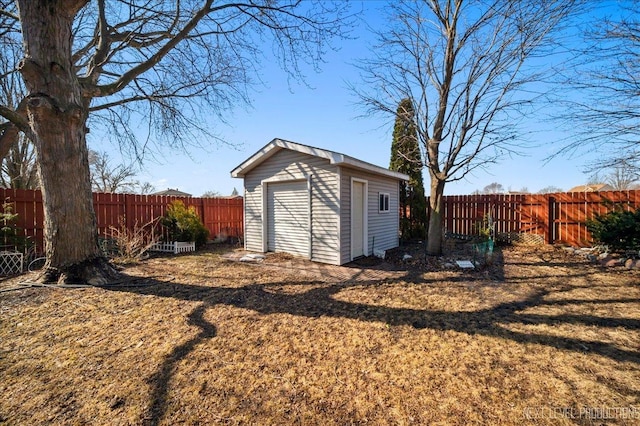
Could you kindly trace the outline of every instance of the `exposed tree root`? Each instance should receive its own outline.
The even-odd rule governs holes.
[[[95,257],[97,258],[88,259],[80,263],[71,265],[62,269],[45,265],[45,267],[39,276],[37,281],[41,283],[73,284],[86,284],[98,286],[107,285],[112,282],[122,280],[122,275],[103,257]]]

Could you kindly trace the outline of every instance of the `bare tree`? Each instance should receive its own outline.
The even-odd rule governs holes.
[[[560,188],[556,186],[551,185],[543,188],[538,191],[539,194],[544,194],[553,193],[562,192],[564,191]]]
[[[211,198],[220,197],[221,195],[222,194],[218,191],[214,190],[207,190],[209,191],[205,191],[201,196],[203,198]]]
[[[137,192],[144,195],[153,193],[156,189],[155,186],[151,183],[147,181],[143,182],[138,182],[137,188]]]
[[[482,191],[483,194],[500,194],[505,192],[504,187],[503,185],[497,182],[494,182],[490,184],[485,186]]]
[[[614,168],[623,160],[626,168],[634,168],[640,173],[640,0],[631,0],[623,3],[617,11],[619,17],[614,20],[603,17],[604,12],[595,15],[594,21],[587,23],[581,50],[576,55],[576,60],[570,74],[564,77],[563,86],[572,93],[559,92],[558,103],[566,113],[558,115],[572,134],[568,142],[558,154],[594,151],[598,153],[598,159],[590,167],[590,171]]]
[[[631,165],[626,161],[621,159],[605,176],[605,182],[611,186],[614,190],[626,190],[633,189],[635,184],[637,184],[640,179],[640,174],[638,169],[635,165]]]
[[[28,94],[16,106],[0,105],[0,115],[6,120],[1,140],[17,129],[35,143],[44,202],[46,264],[41,279],[45,281],[107,283],[117,275],[98,251],[95,214],[93,210],[86,138],[89,126],[109,128],[113,137],[127,142],[134,155],[141,156],[152,141],[163,140],[172,146],[183,147],[207,129],[203,125],[212,114],[222,115],[232,104],[248,101],[247,88],[258,79],[257,67],[263,54],[262,45],[271,41],[269,53],[273,52],[285,70],[294,78],[302,77],[303,64],[318,65],[331,38],[342,35],[348,6],[341,2],[285,0],[249,0],[245,2],[204,0],[150,0],[143,2],[120,0],[18,0],[14,3],[2,0],[0,37],[13,40],[23,47],[22,58],[12,69],[19,69]],[[150,137],[137,145],[132,128],[146,122]]]
[[[132,164],[127,165],[123,164],[112,165],[108,153],[89,150],[89,164],[92,188],[92,191],[110,193],[139,193],[144,194],[153,192],[153,185],[147,182],[143,183],[136,179],[137,173],[136,167]]]
[[[485,167],[518,148],[518,118],[537,96],[525,90],[543,77],[541,68],[527,65],[528,61],[549,53],[548,49],[559,26],[575,9],[575,1],[503,1],[432,0],[417,2],[406,0],[391,3],[387,20],[389,24],[376,32],[379,41],[372,52],[373,58],[362,62],[360,66],[367,89],[354,88],[369,111],[395,117],[395,106],[406,97],[414,103],[418,134],[430,179],[430,216],[427,247],[428,254],[440,254],[442,238],[442,198],[446,182],[458,180],[477,167]]]

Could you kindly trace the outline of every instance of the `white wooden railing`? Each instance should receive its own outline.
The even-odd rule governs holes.
[[[167,252],[176,254],[195,251],[195,242],[179,242],[162,242],[154,244],[150,249],[150,251]]]

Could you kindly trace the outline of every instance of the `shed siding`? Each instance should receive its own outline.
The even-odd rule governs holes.
[[[257,187],[248,187],[248,179],[245,179],[245,197],[244,201],[245,205],[244,209],[245,231],[244,235],[245,243],[245,250],[262,252],[262,196],[260,183],[258,183]]]
[[[341,167],[340,195],[342,206],[340,218],[340,228],[341,250],[340,256],[341,264],[349,262],[351,258],[351,178],[363,179],[368,181],[368,193],[367,197],[368,217],[368,255],[372,254],[374,249],[386,250],[399,246],[399,203],[398,196],[399,184],[397,179],[389,178],[345,167]],[[380,192],[389,194],[389,211],[384,213],[379,212],[378,205],[378,196]]]
[[[253,251],[263,251],[262,236],[262,191],[261,182],[266,179],[299,179],[303,177],[310,177],[311,183],[311,242],[312,260],[326,263],[339,264],[338,228],[339,210],[337,167],[329,164],[329,160],[289,150],[281,150],[266,160],[253,170],[246,174],[244,179],[246,195],[245,202],[245,249]],[[308,203],[308,198],[299,202]]]

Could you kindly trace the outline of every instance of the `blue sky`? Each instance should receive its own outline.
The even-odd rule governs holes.
[[[359,59],[365,58],[374,39],[363,23],[353,30],[354,39],[341,41],[339,51],[327,54],[319,74],[307,69],[306,85],[288,81],[287,76],[275,63],[265,61],[260,78],[267,84],[251,94],[252,106],[240,106],[229,113],[227,123],[211,123],[218,134],[235,147],[202,141],[203,148],[191,148],[188,153],[171,150],[162,151],[157,162],[147,162],[137,178],[150,182],[159,190],[174,188],[199,196],[206,191],[217,191],[224,196],[230,194],[234,187],[242,192],[242,180],[230,178],[230,171],[272,139],[277,137],[347,154],[377,165],[387,167],[389,163],[392,127],[379,116],[360,117],[364,112],[358,104],[358,100],[348,87],[348,83],[358,84],[359,72],[352,64]],[[506,189],[517,191],[525,187],[533,193],[552,184],[565,190],[586,182],[588,176],[582,172],[589,157],[558,157],[545,164],[544,159],[558,147],[560,142],[566,135],[554,129],[555,123],[547,122],[541,116],[528,118],[527,127],[536,130],[535,140],[540,147],[528,150],[524,156],[506,158],[486,171],[478,170],[461,181],[448,183],[445,189],[445,195],[467,194],[498,181]],[[381,2],[365,2],[364,20],[374,25],[379,16],[376,12]],[[118,151],[108,151],[113,161],[123,161]],[[108,148],[98,144],[90,144],[93,149],[104,150]]]

